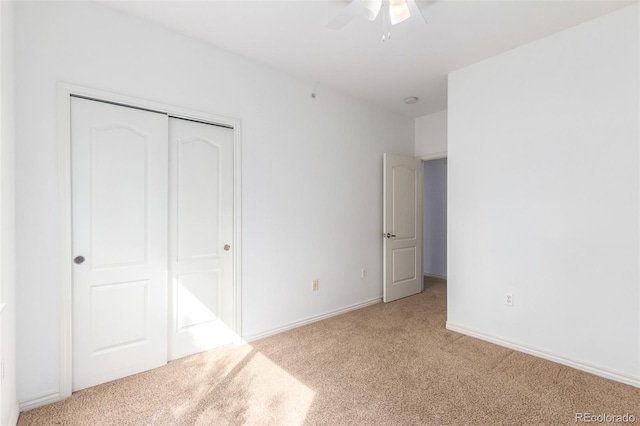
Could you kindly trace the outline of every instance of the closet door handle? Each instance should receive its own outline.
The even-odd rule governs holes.
[[[85,258],[84,257],[80,255],[81,256],[76,256],[74,259],[74,263],[78,264],[78,265],[83,263],[85,260]]]

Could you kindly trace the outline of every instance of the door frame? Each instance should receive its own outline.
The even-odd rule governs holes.
[[[235,332],[237,344],[242,341],[241,328],[241,270],[241,120],[220,116],[90,88],[59,82],[57,86],[57,102],[58,112],[57,121],[59,197],[59,225],[60,239],[58,264],[59,268],[58,280],[60,284],[59,299],[60,314],[59,319],[59,349],[60,363],[59,400],[72,395],[72,378],[73,370],[72,355],[73,329],[72,325],[73,305],[72,233],[71,178],[71,106],[70,101],[73,96],[161,113],[173,117],[199,121],[204,123],[229,127],[234,130],[233,154],[234,160],[233,188],[234,192],[233,211],[233,272],[232,281],[235,312],[231,328]]]

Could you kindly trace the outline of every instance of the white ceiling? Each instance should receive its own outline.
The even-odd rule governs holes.
[[[639,1],[522,0],[496,1],[475,0],[471,1],[450,0],[432,1],[416,0],[428,24],[417,27],[403,23],[392,26],[392,39],[382,43],[382,23],[380,15],[374,23],[358,17],[341,30],[330,30],[325,26],[349,1],[268,0],[247,1],[106,1],[108,6],[152,21],[237,54],[263,63],[310,82],[310,93],[317,81],[319,97],[323,86],[330,87],[412,117],[447,109],[447,73],[460,68]],[[413,105],[404,105],[403,98],[417,95],[421,100]]]

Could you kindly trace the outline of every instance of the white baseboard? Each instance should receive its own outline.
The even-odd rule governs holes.
[[[444,275],[430,273],[426,273],[425,271],[424,275],[425,277],[432,278],[442,279],[446,280],[448,276]]]
[[[640,388],[640,377],[634,377],[622,374],[598,367],[579,361],[515,342],[510,341],[475,330],[448,322],[446,324],[447,329],[453,331],[486,341],[511,349],[551,361],[583,371],[605,378],[633,386]]]
[[[48,394],[28,400],[20,402],[19,405],[19,411],[26,411],[48,404],[60,401],[62,399],[59,391],[54,393]]]
[[[276,328],[259,333],[248,336],[244,336],[243,341],[247,343],[253,341],[281,333],[285,331],[303,326],[339,315],[355,310],[361,309],[381,302],[383,298],[377,298],[352,305],[333,311],[306,319],[298,321]]]

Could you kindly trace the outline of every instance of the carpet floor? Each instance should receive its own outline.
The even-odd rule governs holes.
[[[66,400],[21,413],[18,425],[314,425],[549,425],[576,424],[576,412],[596,415],[633,415],[640,424],[640,389],[612,381],[446,330],[446,281],[427,279],[423,293],[387,304],[379,304],[292,330],[248,344],[209,351],[174,361],[163,367],[77,392]]]

